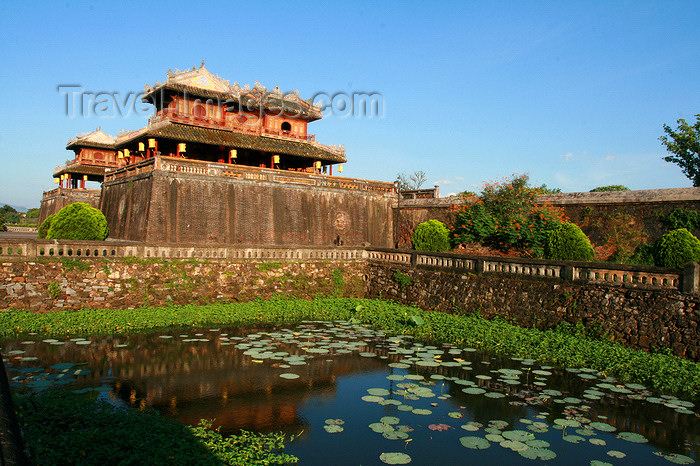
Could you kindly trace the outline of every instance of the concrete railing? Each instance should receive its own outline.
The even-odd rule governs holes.
[[[579,284],[592,284],[636,289],[681,291],[687,293],[698,293],[698,277],[700,273],[700,266],[696,263],[687,263],[684,269],[679,269],[594,262],[552,261],[542,259],[476,256],[448,253],[436,253],[416,251],[398,253],[397,250],[368,248],[367,259],[372,262],[409,265],[413,267],[433,269],[459,273],[469,272],[483,274],[499,274],[509,276],[568,282]]]

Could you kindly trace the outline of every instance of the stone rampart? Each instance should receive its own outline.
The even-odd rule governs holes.
[[[360,246],[368,244],[378,247],[393,246],[393,206],[396,196],[392,184],[279,170],[264,169],[163,157],[157,157],[118,171],[108,173],[103,186],[101,209],[107,218],[112,238],[139,241],[205,244],[257,244],[261,245]]]

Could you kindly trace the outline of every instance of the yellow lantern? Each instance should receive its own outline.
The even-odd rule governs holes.
[[[59,183],[59,178],[54,178],[54,183],[57,184]]]
[[[273,158],[273,163],[278,164],[280,163],[280,156],[278,155],[274,155]]]
[[[237,150],[235,149],[231,149],[230,151],[230,155],[231,159],[233,159],[237,158]]]
[[[122,151],[118,151],[118,157],[119,159],[123,159],[124,156]]]
[[[139,142],[138,145],[138,149],[140,152],[144,152],[145,150],[145,144],[143,142]]]
[[[129,149],[124,149],[124,157],[128,158],[129,156],[130,158],[130,153]]]
[[[338,172],[341,173],[343,172],[343,166],[342,164],[338,166]]]
[[[179,143],[178,146],[178,151],[181,152],[186,152],[186,143]]]
[[[156,147],[156,140],[153,138],[149,138],[148,141],[148,147],[151,149],[155,149]]]
[[[321,168],[321,162],[319,161],[315,161],[314,164],[314,168],[319,169]]]
[[[84,181],[87,181],[88,180],[88,176],[86,175],[84,175],[83,178]]]

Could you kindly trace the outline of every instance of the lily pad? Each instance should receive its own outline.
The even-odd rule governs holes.
[[[338,425],[324,425],[324,430],[329,433],[339,433],[343,431],[344,429],[342,426]]]
[[[296,379],[300,377],[298,374],[290,373],[284,373],[280,374],[280,377],[286,379]]]
[[[629,432],[620,432],[617,436],[617,438],[634,443],[647,443],[648,439],[642,435],[637,433]]]
[[[547,461],[556,458],[556,453],[553,451],[546,448],[532,447],[525,450],[518,451],[519,454],[525,458],[533,460],[538,460],[536,459]]]
[[[625,458],[627,455],[624,453],[620,451],[615,450],[611,450],[607,452],[607,455],[611,457],[621,459],[621,458]]]
[[[618,429],[606,423],[600,422],[592,422],[588,424],[588,426],[600,431],[607,432],[613,432]]]
[[[471,436],[460,437],[460,442],[464,447],[472,449],[482,450],[490,447],[489,441],[481,437]]]
[[[413,409],[412,413],[419,415],[428,415],[432,414],[432,411],[428,409]]]
[[[399,452],[394,452],[390,453],[382,453],[380,456],[380,460],[386,464],[407,464],[411,462],[411,457],[407,454]]]
[[[385,416],[380,419],[380,422],[385,424],[392,425],[400,423],[400,419],[396,417],[390,416]]]
[[[672,463],[686,465],[693,464],[696,462],[693,458],[680,454],[672,453],[654,452],[654,454],[667,460]]]

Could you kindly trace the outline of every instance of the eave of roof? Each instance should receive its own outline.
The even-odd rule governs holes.
[[[147,127],[145,131],[131,138],[118,141],[117,148],[121,149],[136,139],[144,137],[159,137],[186,142],[194,142],[212,145],[220,145],[253,150],[282,155],[291,155],[335,163],[344,163],[348,161],[345,157],[319,147],[311,142],[300,140],[289,140],[270,136],[245,134],[227,130],[200,127],[166,121]]]

